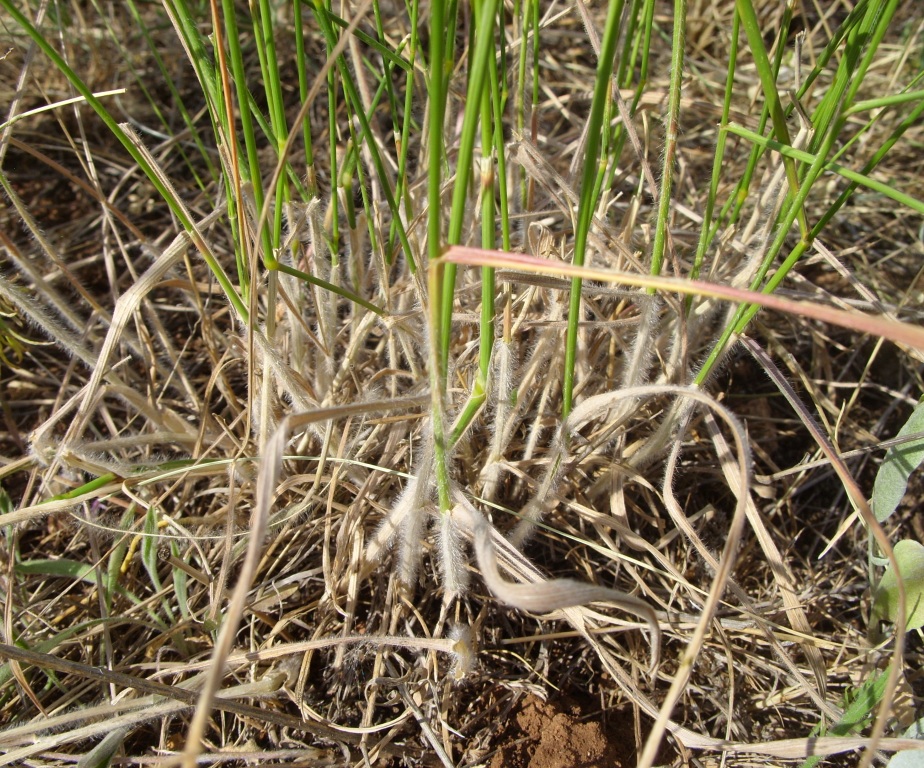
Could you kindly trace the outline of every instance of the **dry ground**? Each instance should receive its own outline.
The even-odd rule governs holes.
[[[0,720],[8,730],[32,723],[41,748],[20,731],[2,747],[24,765],[69,765],[126,715],[124,741],[114,765],[146,764],[183,747],[193,705],[141,682],[194,690],[213,649],[217,619],[237,575],[248,532],[259,430],[247,399],[263,365],[192,249],[133,311],[90,402],[86,390],[116,304],[177,232],[164,207],[90,111],[61,108],[16,124],[1,166],[35,227],[24,226],[12,200],[0,206],[1,246],[35,268],[31,274],[3,255],[0,279],[47,306],[84,362],[49,341],[13,307],[4,307],[3,324],[27,341],[0,346],[0,480],[11,510],[32,508],[26,520],[4,529],[3,640],[63,661],[6,665],[0,673]],[[590,449],[547,498],[546,525],[524,550],[541,572],[632,590],[658,609],[665,638],[658,674],[648,679],[649,640],[637,624],[605,606],[541,618],[499,606],[472,569],[472,591],[446,609],[432,543],[425,543],[418,584],[399,587],[393,553],[369,564],[364,550],[416,465],[425,419],[421,410],[340,418],[290,444],[268,536],[224,682],[238,710],[218,705],[204,737],[209,765],[438,764],[437,744],[454,765],[534,766],[632,765],[652,722],[641,701],[658,706],[670,685],[714,574],[702,555],[722,550],[734,505],[702,412],[690,424],[671,486],[690,530],[685,536],[665,500],[663,455],[635,469],[627,457],[652,434],[670,399],[656,397],[625,418],[619,440],[603,438],[609,424],[593,421],[583,433]],[[753,493],[764,541],[750,528],[740,545],[734,575],[672,720],[690,732],[756,748],[730,757],[730,765],[789,763],[760,751],[762,742],[805,737],[824,718],[836,718],[845,695],[887,664],[891,645],[871,642],[866,532],[858,522],[841,531],[851,505],[806,428],[755,359],[739,346],[712,379],[708,389],[746,424],[754,459]],[[868,493],[882,452],[924,390],[921,354],[800,318],[762,313],[749,334],[774,358]],[[284,283],[316,341],[290,369],[303,401],[277,400],[276,412],[425,392],[424,322],[412,280],[400,264],[388,272],[388,286],[369,288],[382,276],[371,263],[356,263],[354,282],[386,299],[396,321],[370,321],[341,302],[333,329],[319,330],[314,292]],[[860,286],[912,324],[923,321],[922,219],[873,194],[863,193],[840,214],[821,238],[834,258],[811,254],[784,288],[789,295],[872,306]],[[511,428],[493,521],[504,531],[535,491],[550,455],[559,404],[564,292],[520,282],[510,287],[522,420]],[[569,255],[567,220],[546,180],[553,168],[568,178],[594,78],[579,18],[572,10],[543,33],[543,98],[534,110],[542,168],[523,170],[535,180],[533,209],[525,212],[514,248]],[[693,2],[673,229],[676,270],[685,272],[696,238],[720,110],[730,12]],[[73,67],[96,89],[128,86],[118,107],[142,129],[156,125],[128,70],[139,70],[158,102],[171,103],[143,44],[117,3],[110,19],[125,50],[119,51],[90,6],[74,3],[65,44]],[[589,296],[581,359],[583,397],[615,389],[642,310],[638,300],[602,291]],[[630,248],[646,248],[651,201],[637,195],[640,160],[616,177],[610,223]],[[908,80],[924,58],[921,21],[908,1],[890,43],[894,56],[868,77],[870,94],[894,76]],[[177,147],[191,148],[174,117],[177,139],[142,133],[198,218],[213,210],[213,188],[197,189]],[[459,405],[470,377],[479,300],[473,275],[464,273],[458,294],[454,382]],[[877,174],[917,198],[924,196],[924,126],[915,127]],[[494,411],[488,410],[453,456],[458,485],[482,494]],[[649,162],[657,164],[669,51],[665,43],[636,126]],[[911,633],[894,721],[907,724],[919,715],[924,654],[919,634]],[[473,668],[457,680],[447,656],[420,647],[419,638],[446,637],[454,624],[472,627],[477,655]],[[24,110],[71,94],[39,56],[24,87]],[[7,24],[0,68],[0,104],[10,101],[28,47]],[[922,539],[920,477],[889,526],[890,536]],[[665,742],[659,762],[717,766],[721,753],[686,743],[682,734]],[[168,27],[156,39],[192,110],[197,108],[193,78]],[[110,472],[105,492],[57,504],[51,512],[32,506]],[[657,372],[677,326],[674,299],[667,299],[653,355]],[[823,19],[807,4],[800,18],[813,44],[820,47],[841,5]],[[206,232],[214,249],[230,265],[230,237],[222,219]],[[357,636],[409,637],[406,647],[339,640]],[[812,202],[820,211],[839,191],[834,179]],[[749,147],[732,142],[726,164],[743,164]],[[691,337],[686,359],[700,359],[705,337]],[[743,97],[734,108],[752,123],[756,107]],[[131,701],[147,696],[148,713],[132,715]],[[167,463],[188,458],[201,460],[196,470]],[[855,751],[830,763],[853,764]]]

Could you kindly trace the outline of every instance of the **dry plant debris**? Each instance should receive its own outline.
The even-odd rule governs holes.
[[[584,286],[574,411],[560,421],[569,284],[559,277],[498,273],[502,306],[488,401],[449,455],[454,481],[451,516],[436,510],[425,275],[369,254],[369,227],[387,241],[390,223],[384,205],[352,227],[331,205],[330,164],[316,168],[321,200],[286,207],[290,265],[352,291],[385,310],[382,316],[291,276],[258,274],[247,311],[266,322],[243,324],[187,234],[118,144],[84,105],[68,104],[18,120],[1,134],[0,171],[6,183],[0,211],[0,521],[4,526],[0,765],[177,764],[197,714],[201,720],[200,764],[531,766],[635,765],[666,699],[671,698],[657,764],[801,765],[813,727],[839,721],[849,695],[890,663],[891,645],[870,633],[866,531],[848,520],[851,501],[808,429],[746,344],[735,346],[702,389],[691,389],[689,376],[726,320],[726,303],[635,291],[593,282]],[[775,361],[863,490],[870,488],[880,454],[924,390],[922,351],[793,315],[759,314],[747,337]],[[528,189],[528,204],[516,213],[515,251],[568,262],[596,61],[584,30],[601,26],[605,9],[543,2],[538,65],[542,83],[525,134],[507,135],[507,160]],[[93,3],[58,3],[63,54],[95,92],[125,86],[112,105],[177,192],[208,251],[232,273],[236,246],[220,192],[177,114],[165,134],[151,105],[175,103],[129,13],[116,5],[104,22]],[[924,319],[921,215],[865,191],[842,210],[779,292],[783,298],[878,314],[913,327]],[[717,137],[733,4],[689,2],[686,64],[666,274],[687,276],[691,269]],[[632,120],[630,163],[614,175],[590,238],[596,267],[645,273],[667,102],[670,50],[655,46],[648,84]],[[759,266],[786,182],[782,164],[765,163],[742,225],[718,238],[703,278],[741,288]],[[73,97],[67,82],[8,20],[1,20],[0,92],[19,114]],[[459,269],[445,412],[458,414],[478,374],[480,283],[475,270]],[[924,30],[908,2],[863,86],[870,97],[913,79],[921,68]],[[890,708],[886,748],[920,714],[922,647],[920,633],[907,636],[904,676]],[[924,126],[919,121],[877,170],[877,177],[922,200]],[[205,113],[183,49],[158,8],[149,8],[152,40],[192,114]],[[850,8],[800,7],[805,60],[815,57]],[[922,479],[916,477],[888,532],[922,539]],[[425,241],[426,182],[411,169],[406,194],[411,243]],[[865,733],[812,741],[835,764],[854,764]],[[733,103],[735,120],[756,128],[758,75],[742,64],[754,94]],[[354,194],[380,200],[370,158],[362,155]],[[805,206],[808,217],[825,210],[841,191],[835,178]],[[331,265],[324,243],[335,219],[343,229],[340,265]],[[736,138],[724,156],[727,167],[743,169],[751,146]],[[380,21],[394,47],[409,33],[397,13]],[[330,130],[326,105],[319,101],[308,115],[319,136]],[[459,117],[465,92],[452,80],[449,115]],[[760,18],[772,30],[783,4],[765,3]],[[306,41],[319,68],[327,55],[319,35]],[[670,30],[669,6],[655,4],[656,28]],[[902,116],[889,113],[874,130],[886,137]],[[209,678],[218,686],[207,709],[200,693]],[[152,101],[140,97],[133,75],[149,85]],[[390,120],[371,126],[385,144]],[[416,145],[410,168],[425,161]]]

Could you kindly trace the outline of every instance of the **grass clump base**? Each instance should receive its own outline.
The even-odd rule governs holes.
[[[898,634],[868,604],[897,540],[924,536],[915,514],[921,476],[907,472],[904,499],[881,527],[867,504],[878,464],[924,392],[921,363],[921,22],[901,3],[836,5],[825,14],[746,1],[727,5],[612,1],[606,8],[538,3],[229,3],[100,6],[3,0],[1,86],[9,106],[0,134],[0,249],[0,509],[5,557],[0,687],[3,764],[505,765],[577,757],[542,734],[585,727],[597,760],[646,766],[722,759],[769,765],[851,762],[913,746],[901,736],[919,714],[920,633]]]

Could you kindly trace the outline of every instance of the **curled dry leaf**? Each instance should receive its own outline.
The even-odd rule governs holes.
[[[477,561],[486,585],[499,600],[515,608],[534,613],[545,613],[594,602],[608,602],[643,620],[647,626],[651,635],[652,655],[649,671],[652,675],[659,664],[661,637],[660,627],[654,610],[648,603],[627,593],[588,583],[565,578],[545,580],[523,555],[514,548],[467,499],[457,494],[457,502],[451,513],[458,526],[472,538]],[[521,583],[509,581],[500,574],[499,559],[506,570],[528,581]]]

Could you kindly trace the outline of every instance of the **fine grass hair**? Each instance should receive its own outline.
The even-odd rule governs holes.
[[[807,4],[611,1],[600,7],[529,0],[456,2],[162,0],[159,4],[4,0],[0,166],[4,224],[0,240],[0,508],[8,585],[0,648],[0,739],[7,761],[89,765],[155,759],[191,767],[208,760],[483,765],[512,764],[526,736],[516,715],[534,692],[569,717],[634,723],[620,737],[640,767],[689,756],[774,765],[862,749],[861,765],[909,746],[902,735],[916,716],[904,675],[921,654],[905,637],[917,588],[905,560],[918,490],[909,469],[890,513],[878,518],[868,500],[882,448],[913,419],[921,391],[920,224],[924,203],[917,158],[924,104],[921,24],[896,0],[835,3],[821,15]]]

